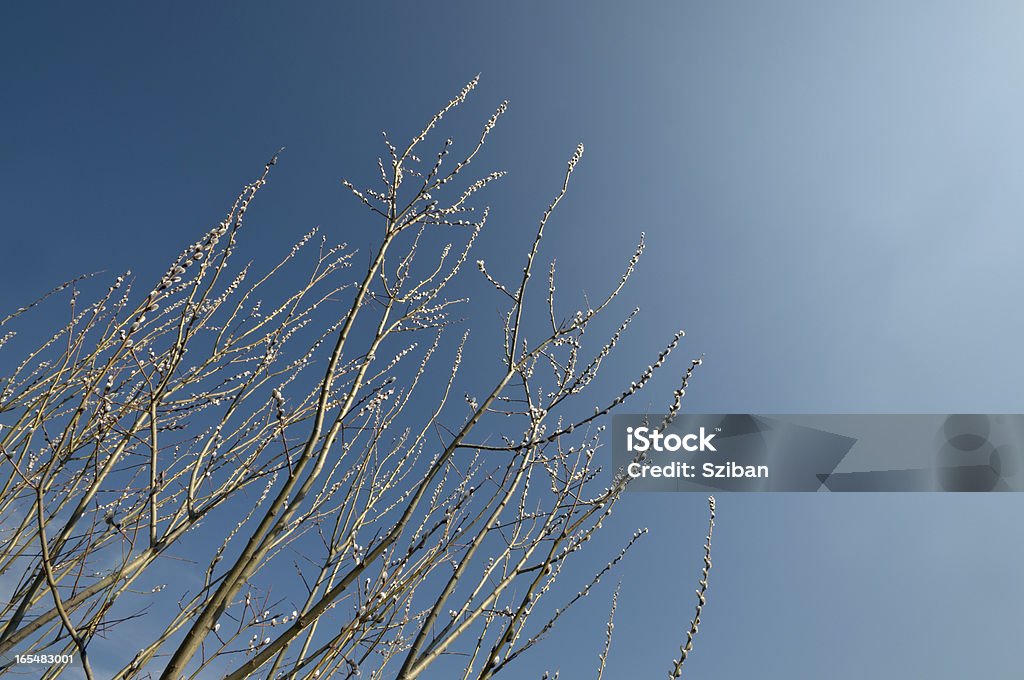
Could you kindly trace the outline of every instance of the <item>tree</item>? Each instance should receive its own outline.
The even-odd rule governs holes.
[[[276,155],[238,196],[224,220],[179,254],[162,279],[139,295],[129,271],[90,304],[81,302],[82,276],[1,320],[5,327],[56,293],[67,294],[71,319],[2,376],[0,399],[2,474],[0,570],[18,583],[1,604],[0,653],[74,652],[93,678],[90,643],[119,624],[138,619],[154,632],[144,647],[103,663],[119,667],[115,677],[348,677],[367,672],[373,677],[417,678],[434,665],[460,677],[490,678],[536,644],[628,552],[641,531],[557,609],[539,605],[545,596],[565,597],[565,589],[552,587],[569,559],[581,551],[620,497],[628,478],[601,471],[596,456],[604,421],[663,368],[684,334],[680,330],[627,389],[582,416],[579,405],[638,310],[630,312],[609,339],[592,348],[584,334],[621,294],[645,248],[643,238],[603,300],[564,316],[556,297],[556,265],[546,267],[546,289],[532,285],[544,231],[584,152],[581,144],[569,160],[562,186],[542,216],[517,278],[505,282],[478,259],[475,273],[506,306],[496,380],[465,393],[460,367],[470,339],[452,315],[462,300],[449,298],[449,284],[463,273],[488,214],[471,206],[480,191],[504,173],[461,181],[507,107],[500,104],[468,152],[452,164],[450,138],[427,163],[415,155],[442,118],[464,101],[478,82],[475,78],[402,149],[387,140],[377,190],[345,185],[382,226],[366,267],[350,278],[357,254],[311,230],[265,275],[257,279],[232,259],[247,211],[276,164]],[[140,585],[186,559],[196,578],[173,583],[175,606],[145,606],[167,587]],[[696,631],[710,567],[710,530],[696,616],[672,675],[677,678]],[[668,409],[669,419],[678,411],[698,358],[689,363]],[[274,284],[306,257],[308,272],[297,287]],[[547,306],[542,315],[526,314],[534,296]],[[612,621],[597,673],[603,674]]]

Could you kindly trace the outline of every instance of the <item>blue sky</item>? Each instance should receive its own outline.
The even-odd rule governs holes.
[[[1024,412],[1020,257],[1024,243],[1024,54],[1019,46],[1024,6],[1013,2],[717,2],[448,2],[434,8],[408,3],[223,3],[207,6],[52,3],[0,9],[0,61],[4,105],[0,173],[4,267],[0,275],[0,308],[9,309],[78,272],[132,268],[141,278],[158,276],[170,257],[223,215],[233,195],[281,145],[288,148],[251,217],[248,246],[254,254],[288,243],[317,223],[350,243],[366,237],[338,179],[372,180],[383,128],[404,139],[478,71],[483,83],[452,129],[466,138],[503,98],[512,101],[484,161],[511,174],[487,195],[494,216],[480,243],[484,256],[524,247],[577,141],[588,149],[544,248],[559,258],[565,290],[599,291],[644,230],[650,247],[629,295],[644,311],[623,349],[626,358],[653,352],[676,327],[686,328],[685,355],[707,354],[686,403],[696,412]],[[1020,676],[1019,631],[1024,620],[1020,497],[792,495],[722,496],[709,603],[689,672],[695,677],[963,678]],[[653,532],[625,565],[611,677],[643,677],[664,673],[690,613],[704,527],[703,497],[633,495],[622,504],[616,531],[649,525]],[[564,677],[590,677],[600,642],[611,583],[562,632],[564,642],[524,659],[523,672],[560,666]],[[637,367],[626,360],[606,385],[630,379]],[[651,396],[671,391],[669,380],[652,385]]]

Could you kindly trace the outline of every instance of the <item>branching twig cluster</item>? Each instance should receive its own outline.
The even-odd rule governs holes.
[[[489,679],[545,637],[563,614],[627,553],[642,531],[571,597],[555,581],[608,517],[627,483],[621,476],[603,487],[596,455],[605,417],[648,384],[683,336],[681,330],[623,392],[592,409],[579,407],[636,312],[631,312],[611,337],[590,349],[588,329],[622,292],[644,250],[643,238],[602,300],[565,314],[555,297],[555,263],[546,266],[547,290],[531,289],[545,230],[584,152],[581,144],[569,160],[562,186],[541,218],[519,274],[510,282],[476,261],[483,283],[504,299],[503,349],[491,384],[475,375],[469,395],[460,369],[471,345],[467,332],[452,331],[460,299],[448,295],[488,217],[470,202],[502,172],[463,180],[507,105],[502,103],[457,162],[450,138],[428,162],[416,156],[428,136],[475,89],[475,78],[402,149],[384,137],[387,155],[379,161],[380,185],[370,190],[343,183],[381,224],[379,238],[367,259],[311,230],[268,273],[255,280],[249,266],[235,268],[233,254],[248,209],[276,163],[276,155],[240,194],[224,220],[180,254],[159,281],[141,291],[130,272],[118,277],[94,303],[82,302],[80,279],[61,287],[69,298],[68,321],[0,378],[0,574],[15,586],[0,600],[0,652],[75,651],[91,675],[89,649],[118,623],[142,617],[151,633],[145,646],[120,659],[115,678],[154,677],[418,677],[435,665],[449,677]],[[269,304],[281,276],[305,260],[310,266],[299,285]],[[186,558],[191,581],[150,584]],[[697,360],[690,365],[669,409],[673,416]],[[535,293],[548,307],[540,318],[526,313]],[[343,274],[364,258],[369,264],[350,280]],[[567,598],[560,606],[540,606],[553,598]],[[7,327],[24,309],[0,321]]]

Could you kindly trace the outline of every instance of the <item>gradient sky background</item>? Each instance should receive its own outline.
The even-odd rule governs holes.
[[[544,249],[562,266],[562,291],[603,290],[644,229],[650,248],[629,294],[644,310],[612,378],[629,380],[675,328],[686,327],[685,356],[707,355],[686,399],[694,412],[1024,412],[1020,264],[1024,205],[1024,6],[1016,2],[640,2],[394,3],[211,3],[207,6],[47,3],[0,8],[0,230],[0,310],[10,310],[77,272],[132,268],[143,281],[157,277],[175,253],[223,215],[236,192],[280,145],[288,149],[249,217],[247,241],[254,254],[292,241],[315,224],[354,243],[370,232],[337,180],[372,181],[382,128],[404,140],[478,71],[483,82],[453,129],[466,139],[504,97],[512,102],[481,164],[511,172],[487,197],[494,215],[481,241],[481,258],[523,251],[577,141],[588,147]],[[1024,613],[1024,497],[987,495],[722,495],[708,605],[686,678],[1021,678]],[[593,556],[595,565],[636,525],[653,529],[620,571],[623,586],[609,672],[612,678],[663,677],[691,614],[705,526],[703,496],[629,496]],[[558,641],[527,656],[510,677],[539,677],[540,669],[561,668],[563,678],[592,678],[614,579],[568,620]],[[655,383],[648,397],[669,394],[671,380]]]

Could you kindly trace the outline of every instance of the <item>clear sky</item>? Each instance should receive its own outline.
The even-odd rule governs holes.
[[[683,352],[707,355],[686,399],[696,412],[1024,412],[1020,259],[1024,242],[1024,5],[1017,2],[716,2],[327,3],[22,4],[0,7],[0,251],[0,309],[8,310],[78,272],[129,269],[155,278],[174,254],[222,216],[237,191],[281,145],[288,149],[250,219],[250,248],[288,243],[317,223],[353,243],[366,234],[338,179],[372,180],[383,128],[404,139],[478,71],[483,82],[454,131],[470,135],[502,98],[512,101],[485,160],[511,174],[487,196],[495,216],[480,245],[484,255],[523,247],[577,141],[588,150],[545,249],[559,257],[565,290],[599,290],[608,279],[603,263],[622,261],[643,229],[650,247],[630,294],[644,312],[624,347],[626,358],[652,352],[679,326],[688,329]],[[1020,632],[1024,623],[1024,499],[1018,496],[826,495],[722,496],[708,606],[688,672],[696,678],[1020,678]],[[663,677],[691,612],[704,528],[704,497],[681,495],[627,497],[611,533],[648,525],[653,532],[625,564],[611,677]],[[608,584],[562,629],[563,640],[523,659],[522,675],[560,666],[564,678],[592,677],[613,582]],[[629,380],[637,366],[625,360],[617,377]]]

